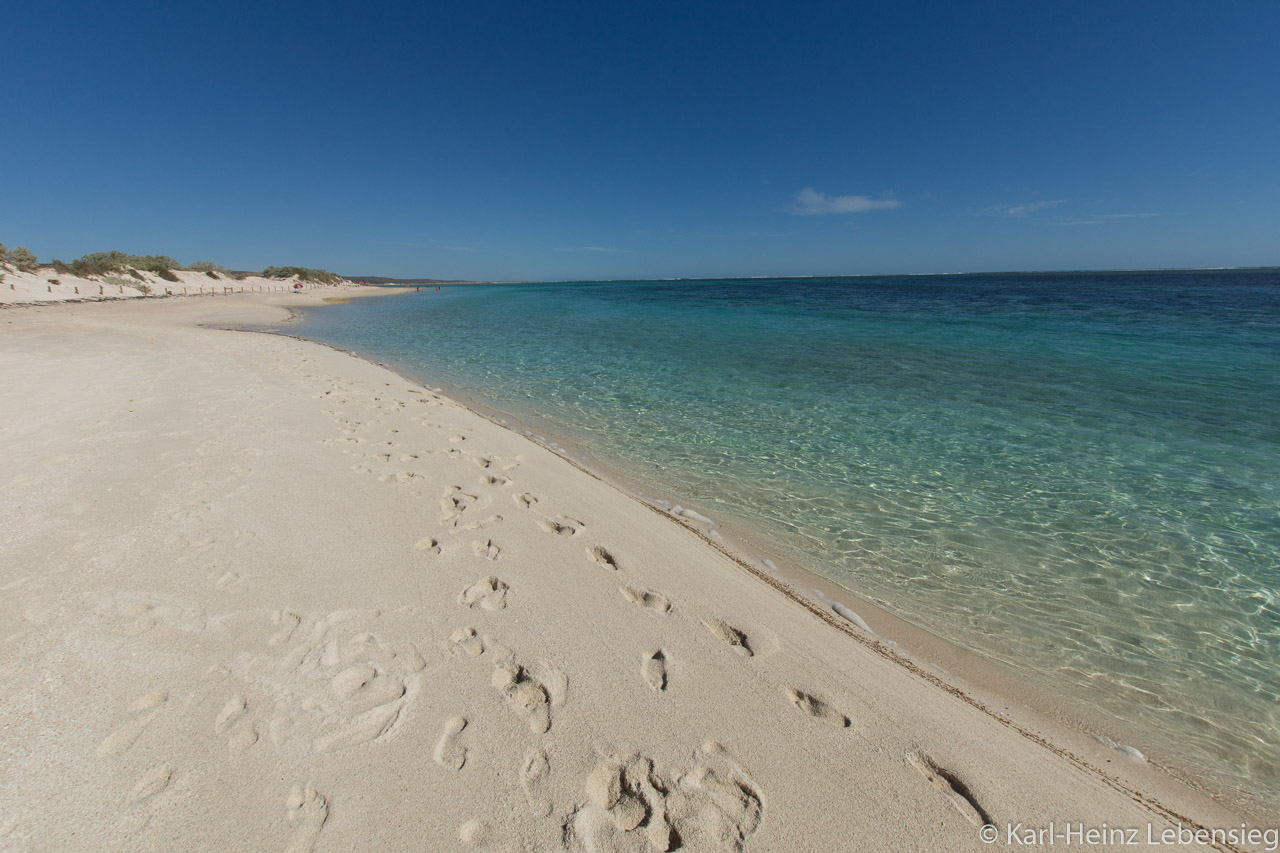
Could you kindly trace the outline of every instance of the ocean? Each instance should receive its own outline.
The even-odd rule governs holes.
[[[1175,765],[1209,791],[1274,809],[1280,799],[1280,271],[1227,270],[470,285],[308,310],[296,333],[384,361],[583,452],[646,490],[745,531],[794,562],[967,651],[996,663],[1047,695],[1084,709],[1100,732],[1121,732],[1156,761]]]

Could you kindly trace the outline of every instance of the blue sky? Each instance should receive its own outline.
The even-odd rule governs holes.
[[[1280,2],[1261,2],[889,3],[527,3],[73,2],[46,0],[6,8],[0,60],[0,241],[66,260],[109,247],[250,269],[296,263],[351,273],[474,279],[535,279],[840,274],[1280,264]]]

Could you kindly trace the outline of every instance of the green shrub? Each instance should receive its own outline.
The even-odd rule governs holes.
[[[342,277],[321,269],[313,269],[293,266],[277,267],[272,266],[265,269],[262,274],[264,277],[281,279],[296,276],[302,281],[326,284],[337,282]]]
[[[151,285],[143,283],[144,284],[139,284],[133,285],[135,289],[139,290],[144,296],[149,296],[153,289]]]
[[[213,270],[206,270],[205,272],[206,276],[216,280],[220,278],[218,274]]]
[[[208,261],[198,261],[189,265],[188,269],[207,273],[210,272],[218,273],[225,272],[225,268],[218,264]]]
[[[57,259],[53,259],[50,264],[57,273],[61,275],[73,274],[73,270],[69,265],[62,261]]]
[[[132,255],[113,250],[111,251],[88,254],[72,262],[72,267],[78,275],[101,275],[116,272],[122,272],[131,266]]]
[[[137,269],[153,272],[158,274],[162,271],[180,270],[184,267],[175,260],[167,256],[145,255],[147,256],[131,256],[131,266]]]
[[[8,262],[17,268],[20,272],[33,272],[38,269],[39,265],[36,255],[28,249],[21,246],[19,246],[7,253]]]
[[[185,268],[171,257],[152,255],[140,256],[114,250],[88,254],[71,263],[71,268],[79,275],[99,275],[116,272],[123,272],[130,268],[158,273],[162,270],[180,270]]]
[[[137,269],[129,268],[124,271],[125,272],[139,281],[146,282],[146,280]]]

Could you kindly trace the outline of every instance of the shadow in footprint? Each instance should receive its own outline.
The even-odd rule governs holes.
[[[842,728],[848,728],[851,723],[850,719],[825,702],[812,695],[793,688],[788,688],[784,691],[792,703],[800,710],[809,716],[825,721]]]
[[[914,768],[937,790],[946,797],[950,804],[972,824],[980,827],[992,823],[991,817],[976,800],[966,784],[953,773],[940,767],[923,751],[917,750],[907,754],[906,761]]]

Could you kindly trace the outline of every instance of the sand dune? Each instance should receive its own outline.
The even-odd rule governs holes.
[[[246,295],[217,300],[152,300],[0,311],[0,481],[6,512],[0,568],[0,848],[7,850],[824,851],[978,850],[1005,846],[1006,825],[1165,828],[1191,817],[1207,826],[1238,826],[1236,818],[1150,767],[1016,709],[993,711],[984,699],[895,659],[876,639],[840,617],[819,618],[778,584],[753,575],[693,529],[574,467],[553,452],[371,362],[291,338],[198,327],[202,324],[283,322],[282,298]],[[995,824],[1000,843],[983,844],[978,827]]]

